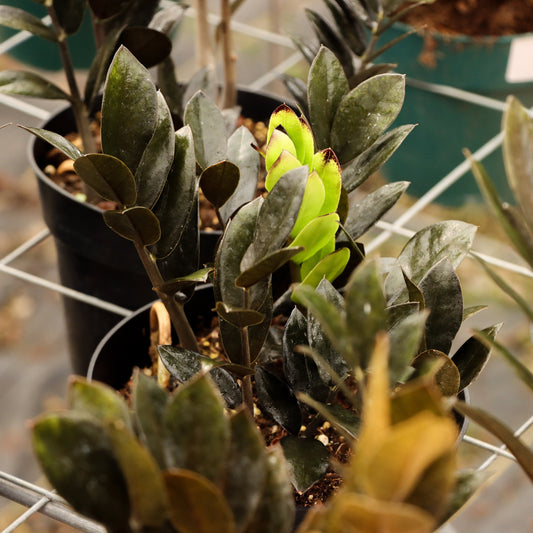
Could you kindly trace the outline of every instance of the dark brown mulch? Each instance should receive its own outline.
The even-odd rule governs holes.
[[[404,18],[404,22],[416,27],[425,27],[446,34],[462,34],[472,36],[497,36],[519,34],[533,31],[533,0],[437,0],[434,4],[421,6],[414,9]]]

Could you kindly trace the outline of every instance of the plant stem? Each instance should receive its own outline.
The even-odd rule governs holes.
[[[199,352],[199,348],[196,337],[189,323],[184,310],[184,306],[180,303],[172,296],[154,289],[167,309],[171,320],[180,342],[183,348],[197,352]],[[142,243],[134,241],[135,246],[139,256],[148,275],[153,287],[159,287],[165,282],[160,272],[154,257]]]
[[[221,0],[221,24],[220,24],[223,53],[224,81],[223,99],[222,97],[223,108],[230,108],[236,106],[237,96],[237,91],[236,56],[233,49],[233,42],[230,24],[232,11],[231,10],[230,0]]]
[[[58,38],[58,44],[60,55],[70,94],[70,100],[72,107],[78,132],[80,134],[83,146],[84,153],[96,153],[96,144],[90,129],[90,124],[89,113],[81,97],[79,89],[75,77],[74,69],[67,41],[67,35],[61,26],[52,2],[47,2],[46,5],[55,32]],[[92,201],[99,198],[95,191],[89,187],[85,186],[85,191],[88,201]]]
[[[243,376],[242,385],[242,396],[243,402],[253,418],[253,393],[251,375]],[[249,368],[251,365],[251,359],[249,341],[249,336],[248,327],[246,326],[240,329],[241,342],[243,357],[243,365]],[[249,305],[248,289],[244,289],[244,303],[243,307],[246,309]]]
[[[202,68],[209,67],[214,69],[214,54],[210,36],[211,32],[208,20],[207,0],[196,0],[195,4],[196,10],[196,55],[198,68]]]

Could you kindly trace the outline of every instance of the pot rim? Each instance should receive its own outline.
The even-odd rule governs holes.
[[[484,45],[482,44],[492,45],[499,44],[504,45],[508,45],[515,39],[527,37],[533,37],[533,32],[515,34],[498,36],[494,35],[487,35],[473,36],[457,33],[444,33],[437,30],[424,28],[418,28],[406,23],[398,21],[392,25],[403,32],[408,32],[415,30],[415,34],[419,36],[427,34],[433,38],[445,44],[457,43],[462,44]]]
[[[144,305],[117,323],[100,341],[94,351],[89,364],[86,377],[90,381],[92,381],[94,369],[101,353],[108,341],[112,337],[127,323],[134,318],[149,311],[154,302],[161,300],[156,299],[153,301]],[[469,419],[462,415],[454,414],[459,430],[457,441],[457,445],[462,441],[467,431],[469,424]],[[470,403],[470,393],[467,387],[458,393],[457,397],[466,403]],[[212,290],[213,286],[209,283],[195,287],[195,291]]]

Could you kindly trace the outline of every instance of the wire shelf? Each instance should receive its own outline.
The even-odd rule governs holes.
[[[29,508],[1,532],[11,533],[35,513],[39,513],[87,533],[101,533],[105,531],[101,525],[76,513],[55,493],[4,472],[0,472],[0,496]],[[391,222],[380,221],[376,226],[381,232],[364,246],[369,253],[377,250],[393,236],[410,238],[415,232],[406,226],[445,191],[464,176],[470,169],[469,163],[465,161],[453,169],[412,205]],[[112,312],[123,317],[131,315],[132,311],[70,289],[11,266],[12,262],[21,257],[51,235],[45,228],[0,260],[0,271],[11,276]],[[502,112],[505,108],[504,102],[452,87],[427,83],[407,78],[408,85],[444,96]],[[488,457],[476,468],[480,471],[486,470],[498,459],[516,462],[514,456],[508,452],[505,446],[497,446],[466,434],[461,442],[489,453]],[[285,36],[233,21],[232,30],[265,42],[282,46],[294,50],[293,42]],[[301,61],[301,54],[296,52],[248,86],[250,90],[260,90]],[[39,107],[6,95],[0,95],[0,105],[17,110],[41,120],[48,118],[49,112]],[[482,257],[485,261],[508,271],[532,278],[533,272],[522,264],[504,260],[479,252],[473,252]],[[501,133],[489,140],[473,154],[474,158],[481,161],[500,147],[503,137]],[[0,54],[7,52],[30,37],[29,32],[20,32],[0,44]],[[515,436],[521,436],[533,429],[533,415],[515,431]],[[209,21],[213,26],[219,23],[219,17],[211,14]],[[454,533],[454,526],[447,525],[441,533]],[[186,16],[195,16],[194,11],[189,9]],[[49,24],[49,17],[44,17],[42,22]]]

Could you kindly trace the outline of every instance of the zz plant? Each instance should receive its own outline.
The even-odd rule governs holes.
[[[0,71],[0,92],[7,94],[52,99],[66,100],[72,105],[76,126],[86,153],[96,152],[96,145],[90,126],[90,115],[95,109],[95,104],[113,55],[120,45],[126,45],[138,59],[148,67],[159,64],[170,54],[172,44],[167,34],[179,21],[183,13],[182,7],[176,4],[160,10],[160,0],[52,0],[44,3],[51,21],[51,26],[47,26],[38,17],[19,8],[5,5],[0,6],[0,24],[14,29],[27,31],[38,37],[57,44],[68,86],[68,92],[36,73],[14,70]],[[80,88],[76,78],[66,37],[77,32],[88,9],[92,18],[97,51],[90,68],[84,90]],[[88,195],[94,193],[88,188]]]
[[[383,286],[375,263],[365,263],[356,270],[343,296],[330,284],[346,263],[348,251],[359,263],[363,254],[356,240],[398,199],[406,184],[377,190],[359,204],[349,205],[345,194],[372,172],[397,145],[402,135],[384,133],[398,112],[403,100],[403,77],[392,74],[379,75],[360,85],[361,92],[341,92],[339,107],[323,120],[346,118],[341,153],[352,162],[343,171],[332,149],[318,148],[307,121],[283,105],[272,115],[265,154],[267,195],[255,197],[259,154],[250,145],[250,134],[240,129],[228,136],[223,113],[203,93],[197,93],[188,103],[184,115],[186,125],[175,133],[165,99],[158,93],[146,69],[123,46],[115,55],[106,79],[102,111],[102,154],[84,154],[66,140],[50,132],[28,128],[71,156],[78,174],[101,195],[116,202],[118,209],[103,213],[108,226],[135,244],[156,291],[167,307],[181,345],[159,347],[161,359],[178,382],[186,382],[200,371],[209,370],[229,407],[234,408],[243,402],[251,414],[256,395],[264,411],[288,432],[283,446],[292,466],[294,485],[303,492],[328,469],[328,451],[314,437],[325,416],[334,416],[349,435],[356,435],[360,414],[359,404],[341,409],[336,401],[347,379],[364,380],[377,332],[386,330],[391,339],[391,378],[395,384],[429,371],[436,359],[446,365],[437,378],[446,394],[455,395],[479,372],[489,352],[478,341],[470,340],[450,362],[449,349],[463,318],[462,296],[454,269],[472,244],[473,227],[452,222],[421,231],[405,248]],[[205,280],[211,270],[224,353],[215,360],[202,355],[183,309],[195,283]],[[225,226],[212,267],[198,270],[198,187],[215,206]],[[284,335],[270,325],[287,298],[274,305],[271,274],[291,259],[303,281],[292,295],[295,301],[310,308],[290,311]],[[333,89],[335,84],[324,84],[324,79],[340,80],[336,58],[322,47],[309,82],[310,101]],[[299,345],[309,346],[319,359],[310,358],[294,350]],[[333,313],[326,321],[317,298]],[[383,88],[389,103],[384,107],[380,94]],[[310,397],[312,405],[302,400],[301,393]]]

